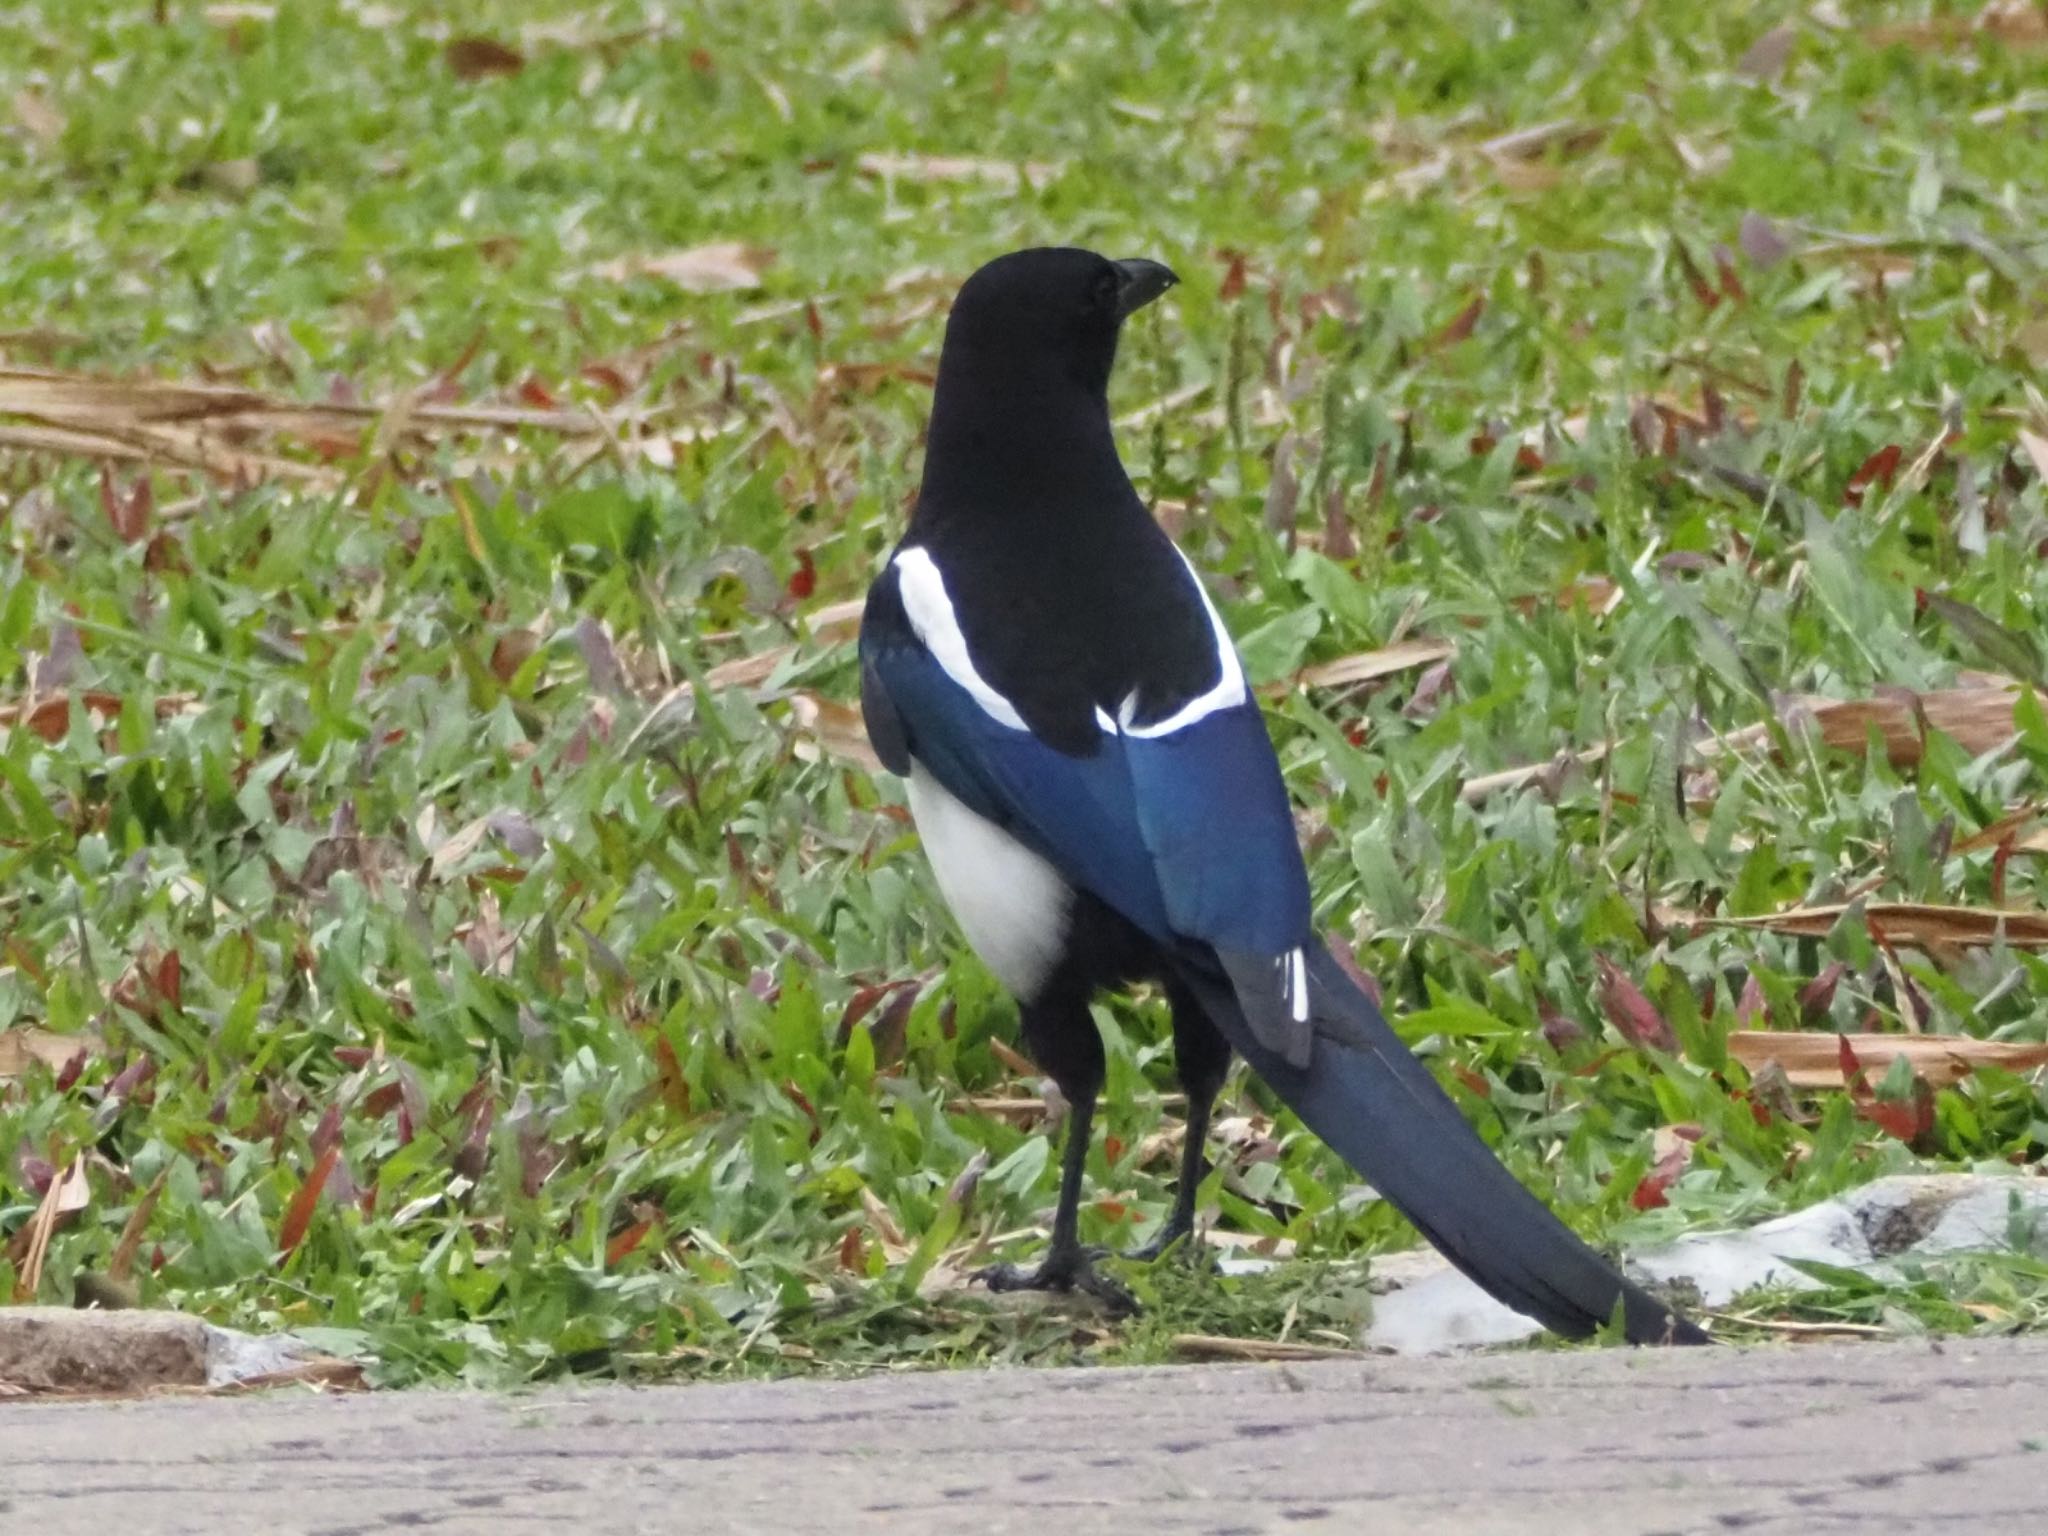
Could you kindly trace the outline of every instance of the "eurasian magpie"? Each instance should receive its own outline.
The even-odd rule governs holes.
[[[995,1288],[1082,1288],[1120,1299],[1078,1240],[1077,1211],[1105,1051],[1088,1004],[1101,989],[1151,980],[1170,1000],[1177,1072],[1189,1097],[1188,1125],[1175,1205],[1146,1258],[1191,1233],[1211,1108],[1234,1051],[1453,1263],[1500,1300],[1564,1335],[1587,1336],[1620,1309],[1633,1342],[1705,1342],[1707,1335],[1621,1276],[1510,1175],[1315,934],[1306,875],[1277,759],[1228,631],[1189,563],[1148,513],[1119,461],[1106,395],[1122,322],[1178,280],[1162,263],[1046,247],[1008,254],[975,271],[958,294],[945,330],[920,491],[907,532],[868,594],[860,636],[862,704],[869,737],[884,766],[907,780],[907,799],[939,887],[970,944],[1019,1003],[1023,1041],[1072,1107],[1051,1244],[1037,1268],[990,1270]]]

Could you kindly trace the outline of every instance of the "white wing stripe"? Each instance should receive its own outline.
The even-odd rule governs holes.
[[[989,716],[1011,729],[1026,730],[1026,723],[1011,702],[983,679],[974,664],[939,570],[927,551],[915,546],[901,549],[894,559],[902,603],[912,628],[948,677],[968,692]]]
[[[1219,679],[1216,684],[1162,721],[1143,725],[1134,724],[1137,699],[1135,692],[1125,700],[1118,714],[1123,733],[1142,739],[1163,737],[1198,722],[1213,713],[1243,704],[1249,696],[1243,671],[1226,628],[1186,556],[1176,549],[1210,621],[1217,648]]]

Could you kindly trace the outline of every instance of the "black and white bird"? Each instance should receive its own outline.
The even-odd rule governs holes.
[[[1148,513],[1123,469],[1113,437],[1106,395],[1122,322],[1177,281],[1161,263],[1048,247],[1001,256],[972,275],[956,298],[945,333],[920,492],[910,526],[867,598],[860,639],[864,721],[882,763],[900,776],[939,887],[970,944],[1019,1003],[1024,1044],[1073,1107],[1050,1246],[1037,1268],[990,1271],[995,1287],[1085,1288],[1116,1298],[1078,1239],[1077,1211],[1105,1051],[1088,1005],[1098,990],[1152,980],[1170,1000],[1177,1069],[1189,1099],[1187,1135],[1175,1206],[1145,1258],[1191,1232],[1211,1108],[1234,1050],[1243,1055],[1289,1106],[1465,1273],[1502,1301],[1567,1336],[1589,1335],[1620,1308],[1630,1340],[1704,1342],[1706,1335],[1620,1275],[1512,1178],[1317,936],[1287,795],[1267,731],[1226,627],[1190,565]]]

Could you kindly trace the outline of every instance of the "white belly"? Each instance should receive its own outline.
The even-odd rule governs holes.
[[[914,766],[907,780],[908,803],[941,891],[970,945],[1006,988],[1023,1001],[1032,998],[1057,962],[1067,935],[1073,892],[1049,863],[950,794],[922,768]]]

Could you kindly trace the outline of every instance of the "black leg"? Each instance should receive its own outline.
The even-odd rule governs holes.
[[[979,1277],[993,1290],[1082,1290],[1097,1297],[1118,1313],[1135,1310],[1135,1301],[1121,1285],[1094,1270],[1094,1253],[1081,1246],[1078,1235],[1078,1212],[1095,1108],[1105,1070],[1102,1040],[1084,999],[1065,998],[1024,1004],[1021,1033],[1036,1062],[1050,1075],[1070,1105],[1060,1189],[1049,1246],[1040,1264],[1030,1269],[1004,1263],[982,1270]]]
[[[1167,987],[1172,1009],[1177,1073],[1188,1097],[1185,1137],[1175,1203],[1165,1223],[1149,1242],[1125,1256],[1135,1261],[1152,1262],[1193,1233],[1195,1199],[1208,1169],[1205,1147],[1215,1099],[1228,1069],[1231,1053],[1228,1043],[1186,991],[1174,982]]]

